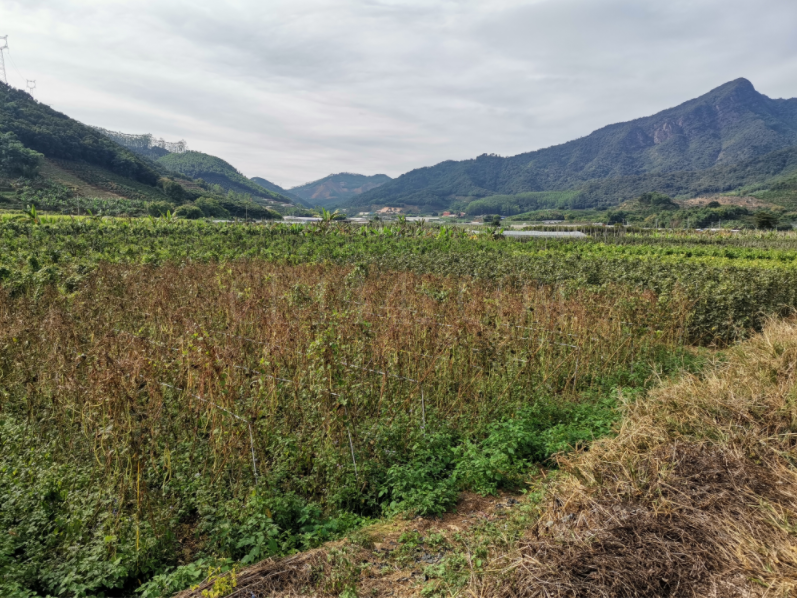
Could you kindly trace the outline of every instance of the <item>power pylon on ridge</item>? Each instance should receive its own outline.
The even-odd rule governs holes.
[[[33,90],[37,89],[36,88],[36,81],[34,80],[26,80],[26,86],[29,94],[33,96]]]
[[[5,67],[4,56],[4,50],[8,50],[7,34],[6,36],[0,36],[0,77],[2,77],[3,83],[8,84],[7,79]]]

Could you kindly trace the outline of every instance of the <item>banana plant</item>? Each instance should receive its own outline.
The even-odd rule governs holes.
[[[31,204],[23,213],[12,218],[12,220],[25,220],[30,223],[35,224],[41,224],[41,218],[36,209],[35,205]]]
[[[93,221],[99,221],[103,218],[102,217],[101,213],[99,212],[96,214],[93,213],[92,210],[88,209],[86,211],[88,215],[88,218]]]
[[[343,214],[337,209],[333,212],[331,212],[322,207],[320,212],[320,216],[323,223],[328,224],[335,220],[339,219]]]

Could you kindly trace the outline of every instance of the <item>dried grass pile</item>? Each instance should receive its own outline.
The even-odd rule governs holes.
[[[797,391],[795,373],[797,362],[797,323],[773,321],[762,334],[728,352],[727,360],[702,377],[688,377],[654,391],[648,399],[630,405],[620,436],[596,443],[589,452],[562,461],[562,467],[572,475],[557,485],[538,522],[501,578],[479,580],[472,589],[475,594],[512,597],[596,598],[600,597],[797,596]]]
[[[227,597],[243,597],[247,598],[277,595],[282,597],[301,596],[305,591],[310,590],[323,578],[326,568],[327,556],[325,551],[318,549],[279,559],[268,559],[246,569],[236,576],[236,589]],[[213,582],[206,581],[198,586],[179,593],[173,598],[200,598],[213,592],[214,586]]]

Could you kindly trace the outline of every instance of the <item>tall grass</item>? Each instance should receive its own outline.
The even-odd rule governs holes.
[[[14,552],[53,570],[50,575],[22,568],[16,556],[9,561],[21,587],[53,588],[65,578],[83,580],[83,589],[122,586],[205,553],[250,561],[317,542],[354,522],[339,514],[377,515],[392,509],[431,513],[450,507],[459,488],[487,491],[518,485],[528,467],[558,451],[609,432],[614,416],[608,397],[615,385],[643,386],[652,364],[669,358],[681,343],[690,302],[674,295],[666,299],[617,287],[583,290],[524,285],[515,280],[485,281],[322,265],[288,266],[256,261],[228,263],[145,266],[101,265],[78,293],[63,296],[53,286],[37,295],[0,295],[0,358],[4,496],[23,496],[7,512],[7,526],[32,516],[25,509],[43,510],[42,534],[56,534],[49,540],[14,540]],[[26,463],[34,470],[20,478],[10,472]],[[109,567],[94,569],[89,553]],[[43,492],[51,497],[43,505],[34,498]]]

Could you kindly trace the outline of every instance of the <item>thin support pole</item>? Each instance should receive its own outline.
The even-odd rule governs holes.
[[[250,438],[250,446],[252,458],[253,465],[253,469],[256,485],[258,482],[258,473],[255,456],[253,442],[253,435],[252,430],[251,423],[248,423],[249,432]]]
[[[351,454],[355,472],[355,477],[358,482],[358,471],[355,456],[350,428],[347,425],[347,430],[348,438],[350,446]]]
[[[423,387],[421,387],[421,392],[422,414],[422,429],[425,435],[426,422],[425,411],[425,399],[424,394]]]

